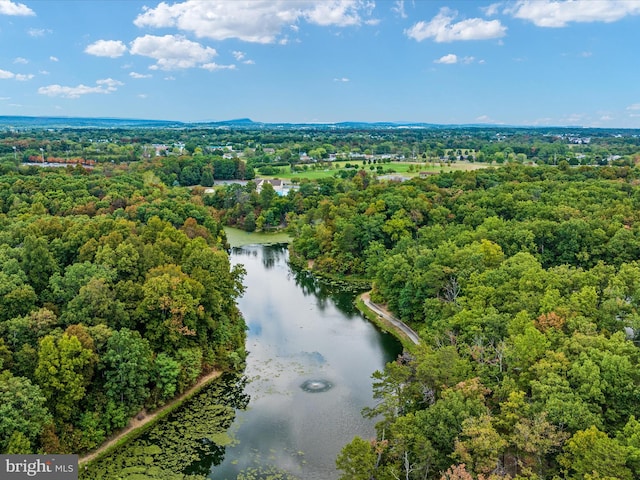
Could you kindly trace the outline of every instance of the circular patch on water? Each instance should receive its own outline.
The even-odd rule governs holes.
[[[327,391],[333,387],[332,383],[326,380],[320,379],[310,379],[312,380],[307,380],[300,385],[303,390],[310,393],[319,393]]]

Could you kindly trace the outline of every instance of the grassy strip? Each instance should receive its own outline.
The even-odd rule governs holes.
[[[360,294],[356,300],[356,306],[358,309],[364,316],[381,330],[390,334],[399,340],[403,347],[403,349],[409,352],[413,352],[417,345],[412,342],[405,334],[405,333],[376,313],[368,308],[363,301]]]
[[[378,175],[377,169],[370,170],[371,166],[376,167],[379,165],[383,167],[383,175],[389,174],[388,169],[394,170],[396,174],[400,174],[413,177],[418,176],[421,171],[443,172],[462,171],[472,170],[490,167],[488,163],[454,162],[450,164],[438,161],[434,162],[396,162],[377,164],[372,164],[362,165],[361,161],[353,160],[349,162],[345,161],[338,161],[332,162],[329,168],[316,169],[311,169],[304,171],[291,172],[290,167],[286,166],[275,167],[280,170],[279,173],[272,175],[264,175],[258,174],[256,178],[277,178],[291,181],[295,179],[300,180],[304,179],[315,180],[323,178],[331,177],[344,167],[346,163],[350,163],[356,166],[355,170],[363,169]]]
[[[155,412],[151,412],[153,418],[147,422],[137,427],[133,428],[90,460],[79,458],[79,466],[85,465],[86,467],[110,454],[115,450],[149,430],[152,427],[159,421],[165,418],[182,405],[201,391],[212,382],[220,377],[223,372],[218,372],[218,375],[213,376],[206,381],[196,384],[180,396],[176,398]]]

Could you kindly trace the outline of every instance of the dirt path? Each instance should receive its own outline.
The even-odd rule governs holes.
[[[79,458],[79,464],[82,465],[92,460],[123,438],[126,435],[134,431],[155,420],[159,415],[179,402],[181,402],[188,396],[222,374],[218,371],[214,371],[198,379],[198,382],[180,395],[159,409],[149,414],[142,410],[143,417],[138,419],[139,414],[132,418],[127,426],[113,435],[97,449]]]
[[[387,310],[385,306],[373,303],[370,298],[370,293],[366,291],[361,297],[365,306],[381,317],[406,336],[416,345],[420,344],[420,338],[417,333],[404,323],[391,314],[391,312]]]

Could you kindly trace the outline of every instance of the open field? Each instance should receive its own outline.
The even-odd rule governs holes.
[[[396,173],[405,176],[416,176],[422,171],[426,171],[447,172],[460,170],[465,171],[490,167],[487,163],[456,162],[449,165],[437,162],[433,163],[405,162],[394,162],[381,164],[383,168],[383,175]],[[368,171],[376,172],[375,168],[379,164],[363,165],[361,161],[354,161],[348,162],[340,161],[338,162],[332,162],[330,168],[320,169],[310,169],[306,171],[301,171],[291,172],[289,166],[279,167],[280,173],[273,175],[257,175],[257,178],[278,178],[292,181],[304,179],[314,180],[333,176],[338,171],[345,168],[345,164],[357,165],[357,169],[364,169]],[[374,167],[372,171],[370,167]]]

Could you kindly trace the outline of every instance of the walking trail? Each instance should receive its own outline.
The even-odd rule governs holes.
[[[416,345],[420,344],[420,339],[418,334],[407,325],[392,315],[390,311],[383,305],[373,303],[370,298],[370,292],[365,292],[361,297],[365,306],[388,322],[408,338]]]
[[[98,448],[90,453],[79,458],[79,464],[82,465],[87,463],[95,458],[120,440],[125,436],[134,431],[153,421],[162,413],[176,404],[181,402],[195,391],[199,389],[221,375],[221,371],[212,371],[212,372],[200,378],[195,384],[180,395],[172,400],[162,407],[148,414],[144,410],[130,420],[127,426],[113,435],[104,443]]]

